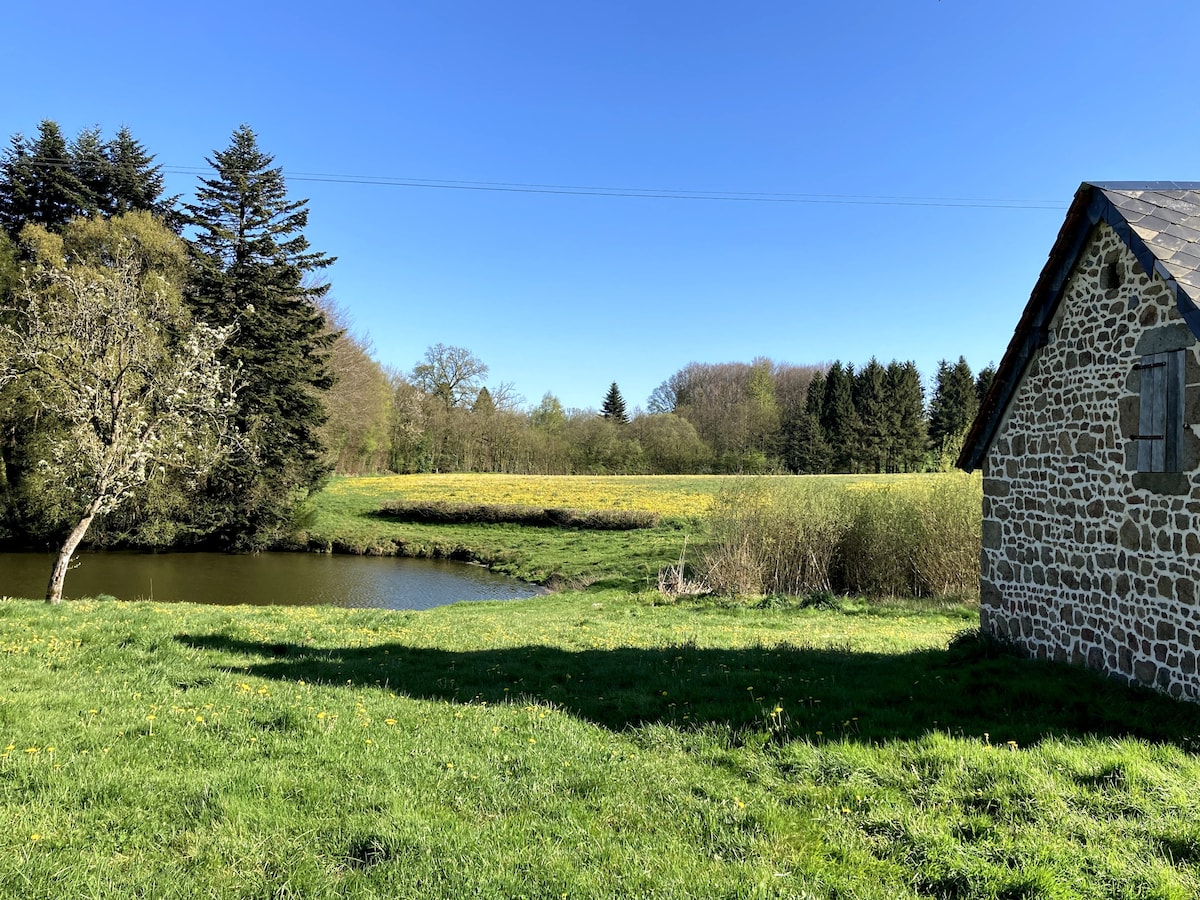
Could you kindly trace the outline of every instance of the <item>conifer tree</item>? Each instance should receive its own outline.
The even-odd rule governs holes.
[[[996,370],[994,366],[988,365],[977,374],[975,381],[975,391],[979,405],[982,406],[983,400],[991,386],[996,374]]]
[[[948,439],[956,440],[964,434],[974,419],[979,405],[974,378],[970,368],[964,357],[960,357],[954,365],[945,360],[940,361],[936,379],[934,395],[930,405],[929,430],[930,443],[935,453],[940,451]]]
[[[202,178],[195,203],[186,205],[189,222],[197,228],[190,299],[197,317],[217,327],[236,326],[236,333],[226,346],[223,361],[240,373],[237,422],[254,451],[232,459],[210,482],[211,511],[223,543],[248,548],[280,536],[298,504],[325,479],[327,469],[318,431],[325,417],[320,392],[330,388],[329,349],[337,334],[328,330],[317,300],[327,292],[329,284],[313,285],[305,279],[335,260],[311,249],[303,233],[308,217],[307,200],[288,200],[283,173],[259,147],[254,132],[244,124],[233,133],[230,145],[207,160],[216,172],[213,178]]]
[[[72,141],[69,150],[69,164],[71,170],[80,183],[82,204],[86,213],[90,216],[100,212],[112,215],[106,199],[108,194],[110,165],[99,127],[83,129]]]
[[[106,149],[110,165],[108,193],[111,214],[118,214],[135,209],[144,209],[160,215],[168,225],[176,224],[173,219],[174,198],[162,199],[164,182],[160,167],[153,164],[154,156],[147,153],[142,144],[134,138],[127,127],[121,127],[114,139],[107,144]]]
[[[788,470],[798,474],[819,474],[827,472],[830,464],[830,453],[821,425],[821,418],[826,377],[818,371],[810,380],[806,390],[804,407],[785,423],[783,431],[783,445],[784,463]]]
[[[87,211],[90,205],[87,190],[73,170],[68,146],[57,123],[51,120],[42,120],[36,140],[27,139],[18,133],[12,136],[9,147],[0,161],[0,223],[14,239],[26,223],[39,224],[51,230],[58,230],[75,216]]]
[[[616,382],[613,382],[606,395],[601,410],[601,417],[617,424],[628,424],[628,418],[624,401]]]
[[[866,470],[881,474],[888,470],[895,430],[892,413],[892,405],[888,396],[885,369],[873,356],[866,365],[855,374],[853,384],[853,401],[861,423],[860,440],[860,459]]]
[[[895,432],[892,451],[892,470],[906,472],[920,471],[925,467],[928,439],[927,426],[924,409],[924,392],[919,371],[912,361],[900,363],[894,361],[887,367],[887,389],[895,420]]]
[[[830,464],[832,472],[847,473],[856,471],[859,463],[859,444],[861,433],[861,423],[853,402],[853,387],[854,373],[852,365],[843,366],[839,361],[835,361],[826,374],[822,407],[821,426],[830,451]]]
[[[496,412],[496,408],[495,403],[488,388],[485,386],[480,388],[472,407],[472,412],[477,414],[488,415]]]

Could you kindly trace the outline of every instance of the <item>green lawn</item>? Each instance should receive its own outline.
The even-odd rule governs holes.
[[[1016,659],[971,633],[978,611],[970,603],[837,601],[666,602],[648,591],[594,586],[519,602],[463,604],[421,612],[199,606],[87,601],[53,607],[27,600],[0,599],[0,898],[530,897],[1189,898],[1200,895],[1200,812],[1193,800],[1200,777],[1200,707],[1129,689],[1085,671]],[[635,585],[641,573],[612,559],[607,562],[615,582]],[[471,531],[443,531],[434,538],[470,547]],[[521,565],[555,567],[529,543]]]

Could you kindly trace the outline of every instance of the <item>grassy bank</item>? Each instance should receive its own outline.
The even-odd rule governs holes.
[[[0,896],[171,897],[627,897],[1034,897],[1195,896],[1200,816],[1190,801],[1200,770],[1192,745],[1200,725],[1196,708],[1125,690],[1078,670],[1056,669],[995,654],[975,640],[946,643],[974,617],[969,607],[844,605],[840,610],[654,607],[646,599],[611,590],[407,613],[79,602],[55,610],[30,601],[0,602],[0,818]]]
[[[678,561],[686,543],[702,540],[707,528],[704,519],[717,493],[730,480],[716,476],[612,476],[409,475],[335,479],[311,504],[295,546],[340,552],[460,558],[483,562],[497,571],[532,582],[571,587],[616,587],[638,591],[654,584],[660,569]],[[660,518],[657,527],[632,531],[602,531],[527,527],[504,523],[454,524],[403,522],[377,512],[396,502],[431,502],[612,511],[628,510],[654,513]]]

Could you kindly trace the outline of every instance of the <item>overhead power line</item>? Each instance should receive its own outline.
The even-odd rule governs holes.
[[[984,208],[1030,210],[1065,210],[1069,204],[1063,201],[1015,199],[767,192],[746,192],[639,188],[415,178],[394,176],[341,174],[283,170],[287,181],[360,185],[364,186],[543,194],[648,199],[663,199],[700,201],[893,206]],[[158,168],[165,174],[207,176],[213,171],[208,167],[163,165]],[[68,160],[38,161],[38,165],[58,167],[69,165]]]

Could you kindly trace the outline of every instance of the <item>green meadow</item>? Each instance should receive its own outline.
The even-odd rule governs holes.
[[[111,898],[465,897],[1186,898],[1200,894],[1200,813],[1192,799],[1200,776],[1200,710],[1075,669],[1018,659],[976,632],[977,606],[960,598],[866,600],[821,593],[728,599],[663,597],[646,587],[649,568],[677,558],[685,538],[701,544],[701,525],[681,519],[649,529],[617,532],[527,528],[510,552],[512,567],[580,581],[572,588],[527,601],[461,604],[421,612],[78,601],[54,607],[30,600],[0,599],[0,897]],[[334,494],[334,507],[314,511],[307,540],[421,541],[484,555],[499,552],[515,525],[411,525],[372,516],[389,495],[353,511]],[[616,538],[648,542],[623,565]],[[599,576],[577,557],[586,548],[597,556]]]

